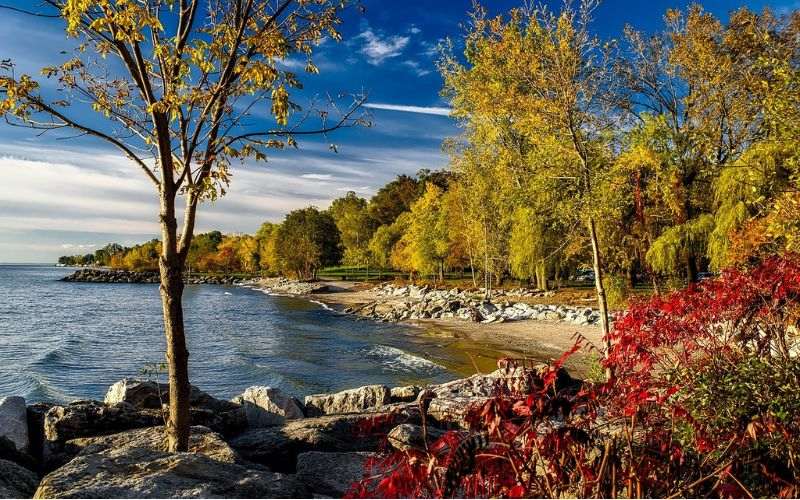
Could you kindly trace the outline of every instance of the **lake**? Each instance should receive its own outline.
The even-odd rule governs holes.
[[[382,324],[346,316],[304,299],[271,296],[243,286],[187,285],[184,300],[192,383],[217,397],[230,398],[252,385],[277,386],[297,396],[340,390],[370,384],[399,385],[445,381],[470,372],[468,357],[453,337],[407,325]],[[123,377],[137,377],[144,366],[164,361],[164,341],[158,285],[69,283],[58,281],[72,269],[26,265],[0,265],[0,396],[19,395],[31,401],[64,402],[80,398],[102,399],[108,386]]]

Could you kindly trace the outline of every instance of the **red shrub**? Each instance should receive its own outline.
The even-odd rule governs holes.
[[[791,497],[800,495],[800,364],[793,350],[800,313],[800,265],[796,258],[771,258],[750,271],[728,270],[719,278],[670,295],[636,303],[617,319],[611,335],[613,345],[604,364],[613,370],[613,378],[602,385],[584,384],[580,392],[558,387],[557,375],[564,358],[543,372],[524,370],[525,384],[499,384],[494,398],[469,413],[471,432],[451,432],[424,448],[389,454],[372,464],[371,477],[352,492],[354,496],[403,497],[561,497],[776,496]],[[519,376],[514,363],[505,361],[509,375]]]

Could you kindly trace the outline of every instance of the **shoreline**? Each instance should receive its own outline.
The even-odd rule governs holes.
[[[578,325],[557,321],[544,321],[532,319],[487,323],[462,320],[457,318],[421,318],[417,319],[395,321],[394,323],[413,327],[420,330],[420,334],[440,336],[456,347],[460,344],[467,355],[471,357],[476,369],[471,373],[491,371],[496,364],[498,357],[523,357],[542,362],[552,362],[573,346],[578,335],[596,347],[602,345],[602,330],[596,325]],[[308,284],[300,283],[309,287],[305,293],[292,293],[283,289],[279,290],[270,287],[270,279],[262,279],[246,284],[254,289],[305,300],[317,304],[326,309],[366,321],[380,321],[351,312],[345,312],[349,308],[356,308],[376,301],[388,303],[392,301],[374,293],[374,287],[365,283],[324,280]],[[565,367],[577,375],[584,377],[590,373],[594,360],[587,351],[581,350],[566,361]],[[476,352],[476,347],[482,348],[486,353]],[[495,356],[486,356],[488,352]]]

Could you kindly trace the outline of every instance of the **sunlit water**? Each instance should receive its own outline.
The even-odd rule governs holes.
[[[215,396],[229,398],[251,385],[277,386],[298,396],[380,383],[390,385],[444,381],[470,371],[468,356],[459,348],[452,347],[460,341],[408,326],[359,321],[303,299],[270,296],[241,286],[200,285],[186,287],[184,301],[192,383]],[[164,341],[157,285],[68,283],[58,280],[73,270],[43,266],[0,265],[0,396],[21,395],[30,400],[64,401],[80,398],[101,399],[110,384],[126,376],[136,376],[145,364],[163,361]]]

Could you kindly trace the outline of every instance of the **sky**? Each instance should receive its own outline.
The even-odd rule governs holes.
[[[448,115],[447,103],[440,96],[442,81],[435,67],[438,43],[448,37],[459,44],[472,0],[362,0],[363,9],[352,9],[345,14],[340,44],[329,40],[319,46],[314,58],[320,75],[301,75],[305,87],[301,99],[343,92],[368,92],[368,108],[373,126],[343,130],[325,140],[321,138],[301,140],[299,150],[273,153],[266,163],[235,164],[229,193],[219,201],[200,207],[197,224],[198,232],[216,229],[227,233],[255,231],[263,221],[280,221],[287,212],[310,205],[325,209],[331,200],[351,190],[366,198],[398,174],[415,174],[418,170],[446,168],[447,160],[441,149],[442,140],[459,134],[458,126]],[[53,262],[60,255],[90,253],[112,241],[128,246],[158,236],[157,206],[154,190],[140,170],[113,150],[94,140],[48,134],[40,137],[31,131],[0,124],[0,263]],[[0,59],[13,59],[20,71],[38,74],[39,68],[64,58],[59,53],[73,46],[64,38],[62,22],[0,10]],[[603,38],[619,37],[626,23],[645,31],[659,30],[666,8],[684,8],[689,2],[682,0],[605,0],[595,12],[594,30]],[[724,20],[729,12],[744,5],[757,10],[767,7],[782,13],[800,7],[800,0],[707,0],[701,5]],[[487,0],[484,4],[491,13],[499,13],[520,5],[523,0]],[[36,0],[0,0],[0,4],[35,9]],[[289,68],[300,63],[292,58],[285,63]],[[335,143],[337,152],[333,152],[328,141]],[[549,2],[556,7],[560,0]]]

